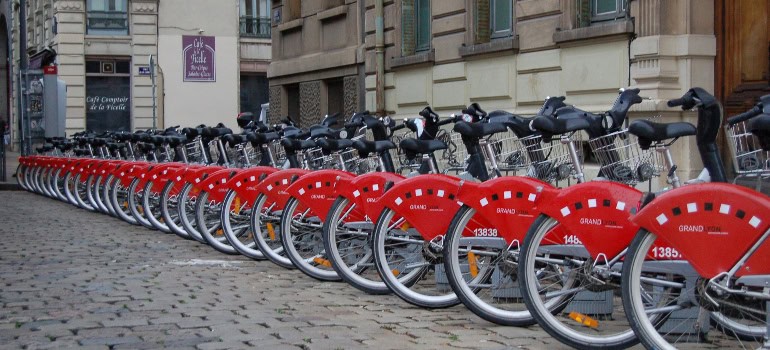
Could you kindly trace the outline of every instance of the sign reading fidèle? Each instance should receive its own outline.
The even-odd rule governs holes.
[[[215,45],[215,37],[211,36],[182,36],[183,46],[183,51],[184,71],[183,80],[186,82],[216,82]]]

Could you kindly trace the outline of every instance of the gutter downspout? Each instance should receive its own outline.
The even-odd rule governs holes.
[[[384,41],[384,30],[383,7],[383,0],[375,0],[375,44],[376,66],[376,114],[383,116],[386,114],[385,107],[385,103],[384,88],[385,84],[384,59],[385,48]]]

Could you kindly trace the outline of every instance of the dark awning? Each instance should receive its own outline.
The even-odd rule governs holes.
[[[29,64],[28,69],[39,69],[50,64],[50,63],[54,62],[56,56],[56,52],[52,49],[46,48],[30,56],[29,60]]]

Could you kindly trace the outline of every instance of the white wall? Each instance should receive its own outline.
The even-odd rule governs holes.
[[[238,90],[239,86],[238,31],[238,14],[237,1],[187,0],[164,0],[159,2],[159,24],[158,65],[164,79],[164,122],[166,126],[193,126],[201,123],[211,125],[221,122],[232,129],[237,127],[235,120],[239,107]],[[183,67],[182,35],[202,35],[215,37],[216,61],[216,82],[183,82]]]

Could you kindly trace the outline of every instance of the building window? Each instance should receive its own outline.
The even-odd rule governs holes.
[[[420,52],[430,50],[431,40],[431,17],[430,0],[403,0],[401,5],[402,17],[402,56],[408,56]]]
[[[626,18],[628,7],[628,0],[577,0],[577,21],[578,27],[584,27],[589,26],[593,23],[611,21],[622,18]]]
[[[269,0],[240,0],[240,32],[241,36],[264,38],[270,38],[271,34],[270,9],[270,5]]]
[[[488,43],[491,39],[509,37],[512,35],[512,0],[474,0],[475,36],[475,44]]]
[[[127,0],[87,0],[87,34],[96,35],[128,35],[128,21]]]
[[[113,131],[131,131],[131,95],[130,72],[131,63],[128,59],[120,58],[86,58],[86,129],[94,132]]]
[[[243,74],[240,78],[240,112],[250,112],[255,115],[259,115],[261,110],[261,104],[268,103],[269,97],[269,90],[267,77],[265,75],[247,74]]]

